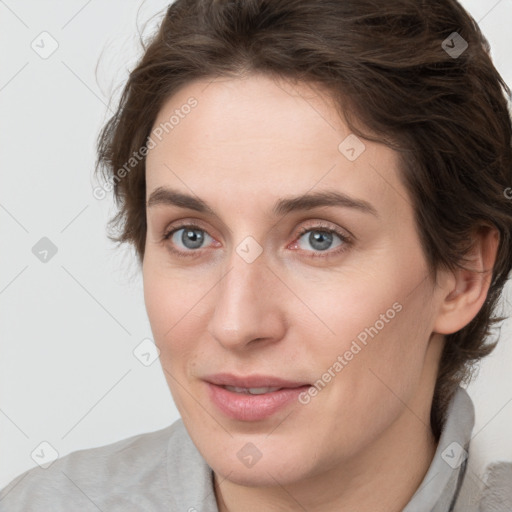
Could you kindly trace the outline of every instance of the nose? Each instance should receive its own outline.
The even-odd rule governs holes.
[[[276,342],[284,337],[286,327],[283,297],[281,295],[283,285],[276,276],[275,272],[268,267],[262,255],[250,264],[233,251],[233,256],[230,260],[227,272],[216,287],[215,305],[208,326],[208,331],[219,344],[226,349],[238,351],[246,350],[250,347],[268,345]]]

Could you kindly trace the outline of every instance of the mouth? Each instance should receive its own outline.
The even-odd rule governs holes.
[[[258,375],[238,376],[226,373],[221,373],[203,377],[203,380],[215,385],[225,387],[229,387],[231,391],[238,392],[243,392],[240,390],[255,390],[254,394],[260,394],[267,391],[257,391],[262,389],[266,390],[269,389],[276,390],[286,388],[297,388],[306,385],[310,385],[309,382],[295,380],[285,379],[279,377],[264,375]]]
[[[232,392],[245,394],[258,395],[269,393],[283,389],[287,388],[275,387],[260,387],[248,388],[233,386],[220,386],[225,389]]]
[[[289,407],[294,403],[297,403],[299,395],[310,387],[309,383],[288,380],[267,376],[253,376],[241,377],[225,374],[206,377],[204,381],[208,388],[208,394],[211,401],[222,414],[232,419],[245,422],[263,420]]]

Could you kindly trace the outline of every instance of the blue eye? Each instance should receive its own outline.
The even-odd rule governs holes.
[[[169,232],[164,236],[164,240],[170,239],[174,245],[180,248],[180,242],[185,251],[191,251],[202,248],[203,243],[208,239],[213,240],[211,236],[207,234],[204,230],[196,226],[190,225],[182,226]]]
[[[292,245],[293,249],[297,248],[308,253],[307,257],[327,257],[336,255],[346,250],[351,243],[351,239],[347,236],[336,230],[322,225],[302,228],[297,239]],[[171,228],[163,237],[163,240],[170,240],[169,249],[172,253],[180,257],[192,257],[197,256],[201,253],[200,249],[204,248],[211,244],[214,239],[203,229],[196,225],[187,224]],[[216,241],[216,245],[218,248],[221,244]]]
[[[297,244],[301,250],[302,249],[311,252],[308,248],[303,245],[307,244],[310,246],[314,252],[324,252],[330,249],[334,249],[338,247],[346,245],[349,241],[347,237],[335,230],[319,227],[314,227],[312,228],[306,228],[302,230],[298,239],[297,240]],[[333,251],[336,253],[340,251]]]

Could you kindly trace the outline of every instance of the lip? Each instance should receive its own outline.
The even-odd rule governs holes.
[[[293,403],[297,403],[300,394],[309,388],[309,384],[294,388],[283,388],[279,390],[268,393],[258,395],[254,395],[232,392],[218,385],[207,382],[209,398],[219,410],[225,415],[230,418],[241,421],[255,421],[262,420],[269,417]]]
[[[244,377],[239,377],[228,374],[218,374],[204,379],[208,389],[209,398],[219,411],[231,419],[242,421],[256,421],[263,420],[292,404],[297,403],[299,395],[311,386],[309,384],[296,381],[291,381],[269,376],[256,375]],[[246,394],[230,391],[221,386],[251,387],[281,387],[281,389],[268,393],[257,395]]]
[[[225,373],[221,373],[203,377],[203,380],[218,386],[232,386],[248,388],[265,387],[296,388],[307,385],[311,385],[308,382],[287,380],[272,376],[259,375],[241,376]]]

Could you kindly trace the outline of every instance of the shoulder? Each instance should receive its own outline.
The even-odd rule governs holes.
[[[485,469],[482,475],[469,468],[459,494],[454,512],[508,512],[512,511],[512,462],[508,461],[499,461],[489,464]]]
[[[75,451],[55,461],[47,468],[35,467],[19,475],[0,491],[0,512],[34,512],[52,510],[53,512],[68,511],[73,508],[85,511],[116,510],[124,506],[132,510],[154,509],[151,502],[153,495],[157,500],[169,491],[167,476],[167,452],[171,440],[178,442],[183,433],[180,419],[171,425],[163,429],[130,437],[110,444],[94,448]],[[141,494],[149,495],[145,502]]]
[[[485,512],[489,511],[498,512],[508,512],[512,511],[512,462],[494,462],[488,466],[484,480],[485,484],[482,493],[482,497],[480,503],[480,512]]]

